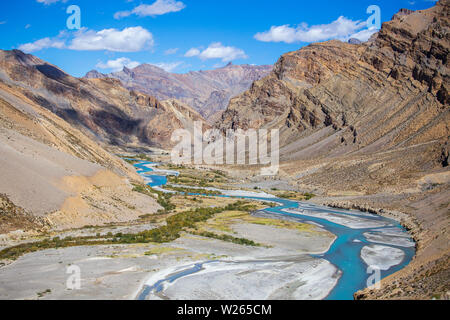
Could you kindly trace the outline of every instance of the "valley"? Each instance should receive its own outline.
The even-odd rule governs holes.
[[[41,58],[18,49],[0,50],[0,300],[68,299],[159,300],[407,300],[450,299],[450,172],[448,163],[450,138],[450,61],[450,0],[440,0],[431,8],[416,11],[401,9],[365,42],[335,37],[323,42],[316,41],[281,55],[274,65],[233,64],[228,57],[217,56],[222,50],[246,60],[247,55],[234,47],[214,43],[208,47],[193,48],[179,58],[198,58],[205,66],[210,56],[222,62],[207,70],[174,73],[149,63],[136,63],[122,57],[128,64],[104,73],[94,70],[78,78]],[[123,30],[142,31],[147,38],[153,36],[138,27]],[[109,29],[93,38],[102,40],[102,34],[121,31]],[[284,30],[287,25],[270,30]]]
[[[136,281],[136,285],[130,286],[128,290],[139,288],[139,294],[119,291],[109,298],[168,299],[210,299],[212,294],[217,299],[335,299],[351,299],[355,290],[365,287],[367,275],[363,262],[348,263],[351,249],[355,259],[360,259],[361,248],[368,248],[370,228],[389,240],[375,240],[377,253],[370,255],[377,266],[381,258],[388,265],[383,270],[383,277],[409,262],[414,253],[414,244],[400,226],[394,222],[374,215],[360,212],[337,210],[275,197],[267,193],[247,190],[235,190],[232,196],[201,195],[201,188],[198,194],[182,194],[166,196],[171,206],[169,213],[162,212],[147,221],[147,217],[130,225],[68,231],[52,235],[53,239],[58,236],[53,249],[35,249],[13,264],[23,271],[33,273],[35,278],[45,277],[41,273],[50,268],[55,271],[74,264],[89,274],[88,281],[76,294],[79,299],[93,299],[103,285],[118,285],[120,281]],[[190,206],[204,208],[208,217],[208,208],[217,208],[217,213],[179,230],[179,234],[172,238],[170,228],[167,238],[157,238],[139,239],[139,235],[159,229],[161,222],[187,213],[179,213],[178,198],[184,198],[182,210]],[[138,161],[135,165],[152,186],[166,188],[165,183],[161,183],[150,162]],[[62,299],[73,294],[56,285],[59,273],[55,273],[57,277],[48,282],[48,275],[45,276],[47,286],[53,283],[57,288],[49,288],[44,298]],[[77,243],[78,248],[75,261],[70,242],[80,237],[92,237],[85,244]],[[8,286],[8,281],[14,281],[9,272],[12,266],[5,266],[0,274],[0,281]],[[400,259],[393,262],[389,249],[391,244],[400,249]],[[272,278],[267,284],[255,286],[263,280],[268,273]],[[236,197],[246,199],[248,206],[236,202]],[[97,247],[95,237],[107,240]],[[24,295],[8,298],[27,299],[33,297]],[[204,174],[192,175],[192,169],[189,177],[203,178]],[[7,298],[7,292],[0,290],[0,296]],[[386,227],[386,235],[382,235],[380,227]],[[164,277],[169,281],[174,285],[164,285]],[[212,171],[206,171],[206,175],[218,175]],[[17,292],[25,293],[32,289],[24,284],[27,290]],[[103,266],[95,271],[96,262]],[[219,208],[228,203],[224,212]],[[8,253],[0,250],[0,257]],[[182,169],[180,179],[186,174]],[[243,289],[253,287],[255,291]],[[341,220],[333,220],[334,215]],[[194,292],[204,292],[198,296]],[[43,292],[36,287],[36,292]]]

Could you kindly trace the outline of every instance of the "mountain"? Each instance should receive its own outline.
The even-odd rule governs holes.
[[[282,154],[285,160],[310,159],[343,156],[353,154],[367,154],[424,144],[442,145],[432,158],[437,161],[448,137],[449,107],[448,33],[447,1],[441,1],[432,9],[416,12],[410,12],[403,10],[387,23],[373,40],[363,44],[352,44],[336,41],[314,44],[282,56],[267,77],[253,83],[249,90],[232,99],[228,107],[216,125],[223,130],[231,128],[280,128],[281,135]]]
[[[69,100],[64,99],[61,90],[71,85],[72,80],[56,69],[36,58],[19,52],[4,52],[0,53],[0,227],[0,234],[16,230],[41,230],[70,228],[133,220],[142,215],[157,211],[160,207],[155,200],[132,191],[132,183],[143,183],[142,178],[136,174],[134,168],[104,149],[99,141],[92,139],[53,112],[60,106],[67,106]],[[54,77],[62,77],[60,85],[43,75],[38,75],[39,69]]]
[[[0,51],[0,79],[6,84],[14,87],[30,100],[59,116],[91,138],[102,143],[106,146],[116,146],[122,148],[168,147],[172,144],[170,140],[172,132],[177,129],[192,127],[194,121],[205,121],[198,113],[183,103],[174,101],[162,102],[151,96],[135,91],[130,91],[123,87],[119,80],[110,78],[98,79],[80,79],[72,77],[57,67],[30,55],[17,50],[11,51]]]
[[[85,76],[85,78],[90,79],[101,79],[108,78],[108,76],[99,72],[95,70],[90,70]]]
[[[126,88],[155,96],[158,100],[176,99],[189,105],[207,119],[216,119],[218,114],[224,110],[232,97],[241,93],[249,88],[253,81],[258,80],[265,76],[272,70],[272,66],[234,65],[230,63],[224,67],[213,70],[191,72],[184,74],[169,73],[158,67],[147,64],[143,64],[133,69],[129,69],[125,67],[122,71],[105,75],[94,70],[87,73],[85,78],[103,78],[107,77],[112,78],[119,79]]]
[[[441,0],[433,8],[415,12],[403,9],[366,43],[331,41],[313,44],[282,56],[267,77],[253,83],[250,89],[231,100],[227,109],[215,126],[222,130],[256,128],[280,129],[281,175],[300,189],[322,195],[314,201],[333,206],[368,210],[395,218],[411,229],[418,244],[417,258],[400,273],[385,279],[381,290],[367,290],[358,294],[357,298],[425,298],[448,290],[449,226],[450,171],[448,165],[450,126],[449,92],[450,4],[449,0]],[[420,289],[408,290],[412,282],[420,285]],[[432,269],[432,274],[425,273]]]

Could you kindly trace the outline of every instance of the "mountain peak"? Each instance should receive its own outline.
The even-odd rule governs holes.
[[[167,73],[165,70],[155,65],[145,63],[143,64],[142,64],[133,69],[134,72],[139,72],[137,71],[144,72],[154,72],[163,73]]]
[[[400,19],[401,17],[409,15],[413,13],[414,13],[414,11],[409,9],[402,8],[393,16],[392,20]]]
[[[30,54],[24,53],[23,51],[16,49],[14,49],[9,51],[1,50],[1,55],[2,59],[19,62],[21,65],[28,66],[33,66],[38,65],[45,64],[45,62],[38,58]]]
[[[101,73],[95,69],[90,71],[84,76],[84,78],[91,79],[102,79],[108,77],[105,74]]]
[[[128,68],[125,66],[124,66],[122,71],[127,74],[131,74],[132,72],[132,70]]]
[[[361,40],[354,38],[350,38],[348,41],[349,44],[361,44],[362,42]]]

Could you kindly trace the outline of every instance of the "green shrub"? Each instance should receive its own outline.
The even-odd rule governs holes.
[[[220,235],[211,232],[207,232],[206,231],[202,232],[196,232],[192,234],[209,238],[217,239],[222,241],[231,242],[237,244],[249,246],[261,246],[261,245],[251,240],[243,238],[237,238],[226,234]]]
[[[315,198],[315,194],[309,193],[304,193],[303,195],[305,198],[305,200],[309,200],[313,198],[314,196]]]

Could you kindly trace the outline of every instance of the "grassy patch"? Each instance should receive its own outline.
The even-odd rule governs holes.
[[[294,222],[283,220],[272,219],[266,218],[261,218],[250,216],[246,218],[245,217],[245,221],[249,223],[268,226],[273,226],[278,228],[287,229],[297,230],[303,232],[312,232],[315,228],[313,225]]]
[[[198,231],[216,231],[230,234],[234,232],[232,228],[233,224],[244,223],[262,225],[275,227],[277,228],[284,229],[297,230],[301,232],[316,232],[313,225],[283,220],[256,217],[251,215],[247,212],[237,211],[226,211],[216,215],[211,219],[198,225]]]
[[[155,247],[153,248],[152,248],[148,251],[145,252],[145,255],[158,255],[166,253],[171,253],[176,252],[181,250],[177,248],[167,247]]]

